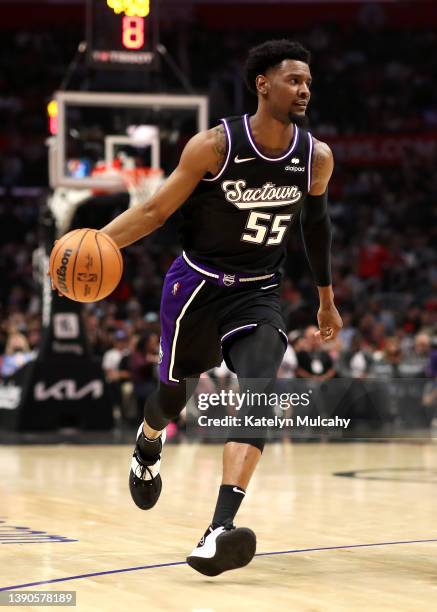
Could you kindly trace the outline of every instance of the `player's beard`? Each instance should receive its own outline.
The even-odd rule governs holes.
[[[307,128],[309,125],[309,120],[306,114],[299,114],[291,113],[291,111],[288,115],[289,120],[293,123],[299,127],[303,128]]]

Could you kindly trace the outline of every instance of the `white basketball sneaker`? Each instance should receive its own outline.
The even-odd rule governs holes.
[[[152,457],[144,458],[141,453],[138,442],[138,440],[142,432],[143,424],[142,422],[137,433],[137,441],[132,458],[129,479],[129,488],[133,500],[138,507],[145,510],[152,508],[158,500],[162,489],[162,481],[159,472],[160,468],[162,448],[165,442],[166,437],[165,428],[162,432],[160,438],[161,444],[158,452]]]
[[[214,529],[211,525],[207,530],[193,551],[187,558],[187,562],[191,567],[199,572],[208,576],[215,576],[225,571],[242,567],[248,564],[254,556],[256,551],[256,535],[250,528],[236,528],[231,523],[230,525],[220,526]]]

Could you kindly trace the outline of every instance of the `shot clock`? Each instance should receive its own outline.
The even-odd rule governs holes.
[[[158,0],[149,0],[147,15],[134,14],[130,11],[116,13],[108,4],[107,0],[88,0],[87,9],[87,60],[90,65],[101,68],[131,68],[152,69],[156,67],[157,61],[156,46],[158,42]]]

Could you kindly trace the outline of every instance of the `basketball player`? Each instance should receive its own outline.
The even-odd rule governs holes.
[[[240,388],[261,392],[275,377],[288,343],[280,308],[280,268],[285,255],[285,245],[289,228],[300,219],[307,255],[319,293],[318,334],[322,341],[333,340],[343,324],[334,304],[330,270],[331,229],[327,209],[327,186],[333,170],[333,156],[327,145],[314,139],[304,127],[311,86],[310,53],[299,44],[285,39],[267,42],[250,50],[246,67],[247,86],[259,97],[255,115],[224,119],[218,127],[197,134],[186,145],[178,166],[159,191],[150,200],[123,213],[102,229],[122,248],[158,229],[180,206],[183,217],[183,254],[175,260],[165,278],[161,306],[161,354],[159,387],[147,400],[144,420],[139,429],[132,461],[129,481],[132,498],[139,508],[150,509],[157,503],[161,490],[160,462],[167,424],[178,416],[192,392],[186,379],[197,379],[199,374],[219,364],[223,357],[239,378]],[[252,439],[229,438],[224,447],[222,483],[211,524],[187,560],[195,570],[210,576],[248,564],[255,553],[256,539],[252,529],[234,527],[233,521],[263,450],[264,440],[259,433]]]

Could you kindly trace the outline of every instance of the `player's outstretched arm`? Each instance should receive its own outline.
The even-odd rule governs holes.
[[[210,130],[198,133],[186,145],[180,159],[178,166],[161,187],[148,201],[137,205],[122,213],[101,230],[110,236],[120,248],[128,245],[151,233],[166,222],[164,221],[184,203],[207,172],[215,174],[223,161],[226,150],[226,141],[222,125]]]
[[[329,146],[322,142],[315,140],[313,160],[311,188],[302,209],[301,216],[302,235],[307,256],[319,293],[320,305],[318,313],[319,333],[322,340],[326,341],[335,338],[342,326],[342,320],[334,304],[334,297],[331,276],[331,225],[327,205],[327,187],[334,168],[333,156]]]

